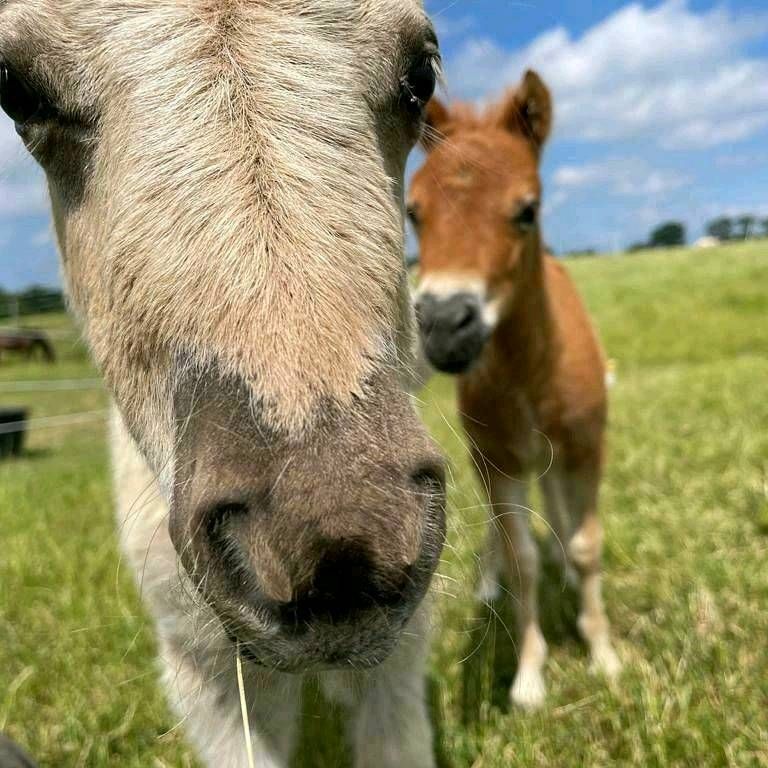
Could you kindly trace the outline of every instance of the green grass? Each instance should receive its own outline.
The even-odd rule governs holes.
[[[602,503],[606,532],[606,599],[626,672],[613,690],[587,674],[585,653],[574,632],[575,602],[549,571],[542,587],[543,621],[552,651],[547,671],[549,698],[544,712],[528,716],[508,709],[507,695],[516,652],[505,628],[512,625],[510,607],[496,604],[497,618],[473,600],[477,551],[484,534],[484,512],[458,431],[451,381],[437,378],[423,395],[425,419],[451,459],[450,532],[437,599],[430,684],[442,765],[454,768],[500,768],[504,766],[768,766],[768,292],[768,243],[699,252],[676,251],[607,259],[582,259],[569,264],[594,314],[610,356],[618,362],[618,384],[612,392],[610,451]],[[28,457],[0,465],[0,727],[29,747],[43,766],[182,766],[194,764],[156,683],[152,631],[116,552],[103,424],[33,431]],[[305,717],[313,738],[305,740],[298,765],[326,768],[337,765],[338,717],[325,718],[316,694],[310,692]],[[104,408],[105,396],[100,390],[19,396],[0,393],[0,405],[28,403],[37,416]],[[58,341],[64,362],[55,368],[17,363],[0,365],[0,381],[94,375],[79,344]]]

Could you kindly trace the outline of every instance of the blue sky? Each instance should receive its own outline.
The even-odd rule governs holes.
[[[652,227],[667,217],[686,221],[690,238],[700,235],[705,222],[720,213],[754,213],[768,218],[768,5],[763,0],[632,2],[613,0],[531,0],[427,0],[441,36],[449,98],[489,100],[517,81],[526,67],[537,68],[554,92],[556,129],[544,158],[546,240],[558,251],[591,247],[606,251],[645,238]]]
[[[705,221],[722,212],[735,215],[748,211],[768,218],[768,6],[764,0],[666,0],[662,2],[623,2],[616,0],[427,0],[427,7],[438,28],[445,60],[447,97],[487,101],[517,81],[526,67],[535,67],[554,90],[557,127],[544,157],[546,239],[558,251],[591,247],[607,251],[646,237],[653,225],[669,217],[686,221],[691,238],[700,234]],[[0,285],[15,289],[31,283],[56,284],[58,273],[41,175],[25,156],[8,120],[0,117]]]

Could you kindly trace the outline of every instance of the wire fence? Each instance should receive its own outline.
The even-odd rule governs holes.
[[[26,431],[33,429],[59,427],[92,422],[107,419],[108,409],[101,409],[76,413],[28,419],[5,423],[0,423],[0,435]]]
[[[22,381],[0,382],[0,393],[28,393],[54,391],[81,391],[88,390],[103,389],[103,382],[99,379],[61,379]]]
[[[27,406],[8,408],[4,415],[14,421],[0,421],[0,435],[8,435],[36,430],[55,428],[67,428],[106,420],[108,412],[107,408],[46,416],[28,417]],[[22,395],[38,393],[53,393],[82,392],[104,390],[103,381],[98,378],[77,378],[57,379],[0,381],[0,395]],[[14,316],[0,321],[0,334],[23,334],[28,331],[42,331],[51,340],[66,343],[71,342],[75,344],[82,342],[82,335],[78,330],[62,328],[49,328],[39,329],[32,318],[18,313]],[[41,307],[42,312],[47,307]]]

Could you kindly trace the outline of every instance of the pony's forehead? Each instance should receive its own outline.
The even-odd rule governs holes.
[[[99,0],[0,0],[0,44],[4,35],[16,33],[32,34],[39,40],[55,40],[57,34],[66,33],[66,45],[71,48],[81,39],[91,41],[112,31],[115,23],[135,21],[137,32],[143,24],[183,18],[190,29],[199,24],[201,34],[214,31],[222,37],[235,37],[243,31],[243,27],[261,19],[268,24],[270,18],[299,18],[306,29],[336,38],[371,43],[392,36],[393,28],[411,21],[417,25],[424,17],[422,0],[252,0],[244,2],[240,0],[122,0],[118,2]]]
[[[322,74],[350,85],[352,80],[381,82],[387,67],[424,41],[429,25],[420,0],[177,0],[4,0],[0,0],[0,59],[32,74],[44,93],[86,104],[95,100],[92,92],[113,86],[123,88],[136,78],[181,70],[189,81],[189,66],[199,66],[201,75],[209,73],[212,67],[233,68],[246,76],[259,70],[275,71],[282,62],[294,68],[304,66],[306,79],[318,81]],[[348,66],[342,73],[340,59]],[[322,59],[322,70],[315,69]]]
[[[164,108],[168,92],[189,89],[227,73],[246,86],[258,84],[261,90],[279,95],[281,75],[289,70],[298,85],[325,83],[326,92],[335,90],[351,98],[363,95],[374,104],[406,65],[402,62],[424,45],[431,27],[419,0],[115,0],[0,0],[0,59],[22,72],[50,100],[85,115],[96,115],[106,94],[157,93],[153,108]]]
[[[425,186],[460,191],[473,190],[477,185],[506,184],[510,179],[523,186],[533,184],[538,177],[538,160],[529,143],[523,138],[493,125],[481,128],[476,125],[460,126],[428,155],[424,164],[414,178],[415,185],[420,188]]]

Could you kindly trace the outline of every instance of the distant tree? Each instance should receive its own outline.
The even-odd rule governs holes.
[[[0,286],[0,318],[6,318],[10,313],[10,295]]]
[[[19,293],[12,293],[0,287],[0,318],[8,318],[17,313],[21,315],[40,314],[50,312],[58,312],[65,309],[65,301],[61,291],[39,286],[33,286]]]
[[[738,217],[736,220],[737,229],[736,227],[735,238],[745,240],[750,238],[753,234],[754,227],[756,220],[754,216],[747,214]]]
[[[761,222],[763,236],[768,237],[768,218],[764,218]]]
[[[643,241],[639,241],[631,244],[627,249],[627,253],[632,253],[647,249],[649,246],[647,242]]]
[[[649,241],[648,246],[652,248],[674,247],[684,245],[686,241],[686,233],[684,224],[674,221],[670,221],[662,224],[652,231]]]
[[[709,222],[706,227],[706,231],[709,236],[716,238],[722,241],[727,241],[733,239],[734,234],[733,227],[733,220],[725,215]]]
[[[26,315],[62,311],[65,307],[64,299],[61,291],[56,290],[39,286],[32,286],[18,294],[20,313]]]

